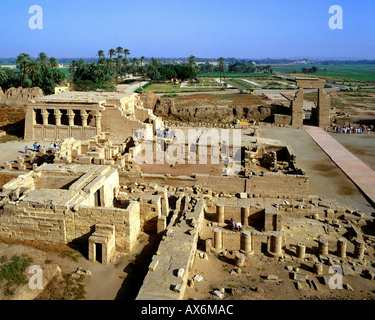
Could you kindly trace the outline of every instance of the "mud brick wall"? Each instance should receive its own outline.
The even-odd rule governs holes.
[[[291,116],[289,115],[274,114],[274,124],[279,125],[290,125],[291,123]]]

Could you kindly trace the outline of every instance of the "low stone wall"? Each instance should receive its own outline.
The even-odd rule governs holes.
[[[212,176],[199,174],[192,176],[180,176],[176,177],[172,176],[152,174],[136,174],[120,171],[120,184],[124,185],[128,185],[136,182],[141,183],[155,183],[159,185],[168,185],[174,187],[189,187],[198,186],[210,188],[215,192],[231,193],[234,194],[241,192],[245,192],[251,195],[255,194],[263,196],[299,196],[309,194],[309,177],[302,175],[284,175],[281,173],[264,173],[263,176],[252,176],[248,178],[243,178],[235,176]]]
[[[182,300],[186,288],[189,271],[193,264],[200,231],[202,227],[204,216],[204,199],[198,199],[192,211],[189,211],[190,202],[185,200],[185,209],[180,219],[176,219],[175,223],[168,228],[149,266],[149,271],[146,276],[136,299],[139,300]]]

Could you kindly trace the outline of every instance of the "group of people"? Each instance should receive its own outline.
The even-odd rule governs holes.
[[[241,222],[239,222],[235,223],[234,219],[232,217],[229,223],[231,228],[238,231],[242,231],[242,226]]]
[[[343,125],[344,126],[335,126],[333,127],[333,131],[337,133],[350,134],[361,134],[365,132],[367,132],[367,134],[370,134],[370,129],[369,127],[365,128],[364,126],[360,126],[357,128],[347,126]]]
[[[54,148],[56,150],[60,149],[59,148],[59,144],[56,142],[54,142],[50,144],[50,150],[52,150]]]
[[[36,152],[41,152],[41,146],[38,142],[35,142],[33,145],[33,151]],[[56,142],[50,144],[50,152],[54,147],[56,151],[57,150],[59,149],[59,144]],[[28,151],[29,149],[27,145],[24,148],[25,154],[28,154]],[[46,147],[44,146],[42,147],[44,151],[45,153],[46,151]]]
[[[168,128],[163,129],[157,128],[155,131],[155,135],[158,137],[172,139],[176,138],[175,137],[175,131]]]

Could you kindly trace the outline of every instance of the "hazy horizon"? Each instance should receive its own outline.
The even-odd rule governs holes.
[[[15,57],[22,52],[26,52],[35,58],[40,51],[57,58],[95,58],[98,50],[103,50],[107,56],[109,49],[121,46],[130,50],[131,54],[129,58],[142,56],[149,57],[172,58],[187,57],[192,54],[199,58],[233,57],[239,59],[299,59],[306,58],[314,60],[375,60],[375,43],[371,40],[375,38],[375,24],[372,16],[375,11],[375,2],[371,0],[363,0],[359,3],[346,0],[330,2],[319,0],[313,2],[290,0],[283,1],[269,0],[262,2],[247,0],[234,0],[229,3],[222,0],[191,1],[173,0],[151,1],[109,0],[105,2],[96,0],[84,0],[59,2],[44,0],[3,0],[1,6],[4,16],[0,23],[2,44],[0,54],[4,58]],[[343,10],[343,29],[331,30],[327,22],[333,16],[328,12],[330,5],[340,5]],[[33,14],[28,13],[31,5],[39,5],[43,10],[43,30],[30,30],[28,23]]]

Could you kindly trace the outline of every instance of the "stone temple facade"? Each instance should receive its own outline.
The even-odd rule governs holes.
[[[124,141],[128,136],[133,136],[134,132],[140,129],[144,129],[151,133],[155,130],[163,125],[162,119],[154,115],[151,110],[143,108],[143,103],[137,94],[133,94],[112,92],[64,92],[62,93],[43,97],[32,100],[28,103],[25,122],[25,140],[32,141],[44,141],[42,140],[52,141],[72,137],[76,139],[88,139],[102,132],[109,132],[113,141]]]

